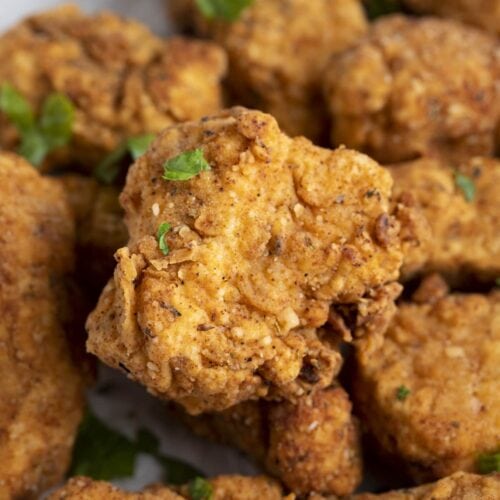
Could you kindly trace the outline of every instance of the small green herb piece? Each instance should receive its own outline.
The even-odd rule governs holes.
[[[497,279],[496,277],[495,283],[497,287],[500,287],[500,277],[498,277]]]
[[[379,17],[399,12],[402,12],[401,0],[365,0],[364,4],[367,15],[370,20],[373,20]]]
[[[473,180],[465,175],[455,171],[455,183],[458,188],[463,192],[466,201],[471,202],[474,200],[476,188]]]
[[[192,178],[201,172],[211,170],[211,167],[204,157],[203,150],[198,148],[192,151],[185,152],[177,156],[166,161],[163,166],[164,168],[164,173],[163,177],[165,180],[178,181],[185,181]]]
[[[59,93],[55,93],[48,96],[42,106],[41,114],[39,120],[39,128],[41,133],[44,138],[49,151],[62,147],[69,143],[72,135],[72,127],[74,119],[74,108],[72,102],[64,95]]]
[[[209,19],[216,18],[231,22],[236,21],[244,10],[252,4],[254,0],[196,0],[197,7],[203,15]]]
[[[165,235],[170,231],[171,227],[171,226],[168,222],[164,222],[159,225],[157,232],[157,238],[159,247],[161,251],[164,255],[168,255],[168,254],[170,250],[165,240]]]
[[[35,123],[33,111],[30,104],[28,102],[14,87],[7,83],[4,83],[0,88],[0,109],[15,126],[21,132],[27,131],[33,127]]]
[[[136,160],[146,152],[150,145],[153,140],[154,140],[155,136],[154,134],[146,134],[129,138],[127,142],[128,149],[134,161]]]
[[[213,493],[213,488],[211,484],[206,480],[201,477],[197,477],[191,481],[189,485],[189,495],[192,500],[211,500]]]
[[[402,385],[398,387],[396,391],[396,396],[397,400],[402,401],[404,401],[409,395],[411,391],[406,387],[406,386]]]
[[[482,474],[487,474],[493,472],[500,472],[500,450],[499,452],[490,454],[484,454],[479,456],[476,462],[476,467],[478,472]]]

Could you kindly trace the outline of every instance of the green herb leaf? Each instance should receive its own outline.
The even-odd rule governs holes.
[[[379,17],[403,11],[402,7],[401,0],[365,0],[364,4],[367,15],[370,20],[373,20]]]
[[[211,167],[204,157],[202,149],[199,148],[192,151],[185,152],[175,157],[168,160],[164,163],[164,173],[163,177],[165,180],[178,181],[185,181],[192,178],[201,172],[211,170]]]
[[[154,455],[158,453],[159,449],[159,441],[157,437],[146,428],[139,428],[137,435],[137,446],[142,452]]]
[[[170,231],[171,227],[171,226],[168,222],[164,222],[159,225],[157,232],[157,236],[159,247],[161,251],[164,255],[168,255],[168,254],[170,250],[165,240],[165,235]]]
[[[33,166],[39,166],[43,161],[49,150],[48,146],[44,138],[37,128],[28,129],[21,134],[21,143],[18,149],[18,153],[29,161]]]
[[[229,22],[236,21],[244,10],[252,4],[254,0],[196,0],[196,4],[203,15],[208,18],[218,18]]]
[[[27,100],[12,86],[5,82],[0,88],[0,109],[16,127],[21,133],[34,127],[34,114],[31,106]]]
[[[109,154],[94,168],[93,175],[98,181],[104,184],[113,184],[119,175],[121,170],[121,163],[127,155],[128,147],[126,143],[122,143],[113,151]]]
[[[144,134],[146,135],[137,136],[129,138],[127,142],[128,149],[134,161],[144,154],[155,137],[155,134]]]
[[[476,467],[478,472],[482,474],[487,474],[493,472],[500,472],[500,452],[489,454],[484,454],[479,456],[476,462]]]
[[[402,385],[398,387],[396,391],[396,396],[397,400],[402,401],[404,401],[409,395],[411,391],[406,387],[406,386]]]
[[[65,95],[58,93],[53,93],[47,97],[43,104],[39,121],[39,128],[49,151],[64,146],[69,143],[71,138],[75,112],[73,104]]]
[[[192,500],[211,500],[213,493],[213,488],[211,484],[207,480],[200,477],[197,477],[189,483],[189,495]]]
[[[468,202],[472,202],[474,200],[476,188],[474,183],[472,179],[463,174],[459,172],[455,172],[455,183],[458,188],[462,190],[465,198]]]

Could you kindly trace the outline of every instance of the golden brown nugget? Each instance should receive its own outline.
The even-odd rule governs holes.
[[[458,157],[492,154],[494,146],[494,134],[499,115],[499,96],[500,54],[497,39],[475,29],[450,20],[431,18],[411,18],[397,15],[382,18],[374,24],[368,36],[362,39],[356,46],[332,59],[325,75],[325,94],[333,120],[332,137],[333,144],[343,144],[365,152],[379,161],[386,163],[411,160],[432,152]]]
[[[489,295],[471,294],[453,294],[440,297],[432,292],[426,304],[419,293],[419,303],[403,303],[385,335],[374,341],[374,337],[362,338],[357,342],[357,372],[354,381],[354,397],[358,412],[383,452],[403,463],[418,482],[440,478],[459,470],[474,471],[479,455],[497,451],[500,441],[500,395],[498,389],[498,381],[500,374],[499,350],[500,342],[500,292],[496,291]]]
[[[175,16],[183,22],[189,20],[199,34],[210,36],[227,50],[230,63],[229,82],[238,104],[260,109],[274,115],[283,130],[291,136],[303,135],[316,142],[327,139],[327,119],[321,94],[322,73],[330,56],[349,47],[367,31],[367,23],[361,2],[356,0],[255,0],[251,6],[243,11],[240,18],[236,22],[214,21],[207,22],[194,5],[194,0],[175,0],[168,3]]]
[[[467,161],[453,163],[427,158],[393,166],[390,170],[395,182],[394,190],[395,196],[410,196],[415,204],[421,209],[430,229],[430,238],[418,246],[407,245],[403,275],[407,278],[419,273],[439,272],[455,283],[463,282],[470,276],[491,282],[500,276],[500,162],[494,159],[482,158],[477,157]],[[466,183],[474,190],[472,199],[468,200],[457,174],[466,175]]]
[[[345,495],[351,493],[360,483],[362,471],[360,441],[357,421],[351,416],[351,404],[347,394],[340,386],[333,386],[309,396],[303,396],[297,403],[253,401],[242,403],[222,412],[203,415],[198,417],[183,417],[188,424],[197,434],[238,447],[265,467],[269,473],[276,477],[290,490],[299,495],[305,495],[312,491],[325,494]]]
[[[178,402],[191,413],[222,410],[239,402],[258,397],[293,399],[305,393],[330,385],[339,361],[331,336],[315,329],[327,321],[330,303],[362,303],[372,292],[396,280],[402,260],[398,221],[389,213],[392,182],[389,172],[368,157],[346,149],[332,151],[316,147],[304,138],[291,139],[282,133],[271,116],[237,107],[210,118],[166,129],[130,170],[122,197],[130,239],[128,246],[118,251],[114,279],[109,282],[87,324],[89,334],[88,349],[107,364],[121,368],[157,396]],[[165,181],[162,177],[165,161],[200,147],[212,168],[187,181]],[[161,223],[169,222],[173,229],[164,236],[171,252],[163,256],[156,235]]]
[[[394,491],[381,494],[375,494],[365,493],[348,497],[353,500],[495,500],[500,498],[500,474],[494,474],[486,476],[460,472],[458,472],[436,482],[417,487]]]
[[[42,177],[25,161],[15,155],[1,153],[0,161],[0,289],[0,498],[35,498],[44,490],[62,479],[68,465],[73,440],[82,414],[83,398],[83,384],[79,373],[72,362],[62,323],[63,319],[68,317],[68,298],[65,280],[73,269],[73,253],[74,231],[71,214],[63,190],[56,183]]]
[[[153,133],[175,123],[200,117],[214,112],[221,107],[221,92],[220,81],[226,71],[226,58],[224,52],[212,43],[178,38],[163,40],[154,36],[144,25],[108,12],[87,16],[71,4],[26,18],[0,38],[0,83],[8,82],[28,98],[31,104],[38,108],[49,93],[56,91],[67,95],[76,107],[72,141],[66,150],[56,152],[47,164],[81,163],[91,169],[124,139],[138,134]],[[18,138],[15,129],[2,119],[1,123],[0,144],[3,148],[14,148]]]
[[[500,0],[441,0],[437,1],[433,0],[404,0],[404,3],[410,8],[418,13],[430,14],[453,18],[463,22],[471,24],[489,31],[496,35],[500,34]]]
[[[189,486],[170,488],[158,485],[147,488],[142,492],[132,493],[121,490],[107,482],[97,481],[84,477],[77,477],[69,480],[65,486],[51,495],[48,500],[175,500],[190,499]],[[280,485],[276,482],[264,476],[249,477],[233,475],[215,477],[207,480],[213,489],[209,500],[285,500],[293,500],[293,495],[285,496]]]

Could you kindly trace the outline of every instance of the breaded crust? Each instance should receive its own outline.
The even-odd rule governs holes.
[[[325,96],[333,119],[332,138],[333,144],[342,144],[365,152],[379,161],[386,163],[411,160],[430,153],[437,153],[455,157],[492,154],[494,147],[494,134],[500,111],[499,88],[497,84],[500,73],[500,55],[497,39],[475,29],[453,21],[434,18],[413,18],[397,15],[382,18],[374,23],[368,36],[360,40],[355,47],[340,54],[332,59],[325,75]]]
[[[221,107],[221,92],[220,81],[226,70],[226,58],[224,52],[213,43],[177,38],[163,40],[153,35],[146,27],[135,21],[123,18],[109,12],[103,12],[90,16],[84,15],[75,5],[64,6],[29,17],[0,37],[0,83],[9,82],[27,97],[32,104],[38,108],[49,93],[56,91],[66,94],[76,107],[76,112],[72,142],[65,150],[59,151],[46,161],[46,166],[74,162],[82,164],[90,169],[125,138],[148,132],[157,132],[163,128],[178,122],[197,118],[214,112]],[[18,139],[15,129],[3,117],[1,121],[0,144],[5,150],[14,148]]]
[[[1,153],[0,161],[0,293],[0,498],[37,498],[41,492],[62,479],[67,468],[74,437],[82,414],[83,400],[83,383],[79,372],[73,364],[65,336],[64,325],[70,318],[68,290],[65,281],[73,270],[74,229],[72,217],[63,190],[55,182],[41,177],[32,166],[13,154]]]
[[[397,278],[402,259],[398,221],[389,213],[392,182],[389,173],[368,157],[346,149],[334,151],[318,148],[303,138],[292,140],[282,133],[271,116],[237,107],[211,118],[166,129],[130,170],[121,199],[130,236],[129,245],[117,252],[118,265],[87,325],[89,333],[88,349],[113,367],[120,367],[158,396],[176,401],[193,413],[223,409],[250,398],[262,397],[294,399],[308,391],[329,386],[340,359],[327,332],[314,330],[326,322],[330,303],[363,303],[363,298]],[[165,181],[162,177],[164,161],[200,147],[212,168],[187,181]],[[159,225],[167,220],[173,228],[165,237],[171,252],[162,256],[156,236]],[[304,376],[304,370],[314,372],[314,378]]]

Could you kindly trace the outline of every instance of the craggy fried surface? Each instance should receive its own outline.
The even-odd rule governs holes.
[[[245,402],[222,412],[193,417],[184,417],[190,427],[199,435],[237,446],[266,467],[268,472],[280,479],[287,488],[298,494],[306,494],[312,491],[325,494],[345,495],[351,493],[361,481],[361,453],[357,423],[351,414],[351,405],[347,393],[337,385],[301,398],[296,405],[286,402]]]
[[[329,0],[257,0],[233,23],[221,22],[207,22],[193,5],[193,0],[175,0],[169,2],[176,18],[189,19],[199,34],[208,35],[218,42],[227,50],[230,62],[230,84],[238,103],[254,108],[261,109],[275,116],[283,130],[291,136],[304,135],[316,142],[326,138],[326,116],[321,96],[322,73],[330,56],[349,47],[365,33],[367,24],[360,0],[333,1]]]
[[[384,163],[410,160],[431,152],[459,157],[493,153],[494,133],[499,114],[498,80],[500,72],[499,46],[496,39],[475,29],[450,20],[391,16],[382,18],[374,24],[369,36],[363,39],[353,48],[332,59],[325,76],[325,94],[333,119],[332,139],[334,144],[343,144],[366,153]]]
[[[431,272],[436,271],[442,273],[453,282],[461,282],[471,275],[484,280],[492,281],[500,275],[500,161],[484,158],[474,158],[468,161],[453,163],[427,158],[394,166],[390,170],[395,182],[394,191],[396,196],[409,195],[415,204],[419,206],[427,220],[431,236],[427,241],[418,246],[410,245],[406,247],[403,275],[409,277],[416,273]],[[473,201],[466,200],[463,190],[456,183],[456,171],[468,177],[475,188]]]
[[[360,339],[357,344],[357,373],[354,379],[354,398],[363,420],[384,452],[405,462],[415,480],[422,481],[443,477],[459,470],[473,471],[479,454],[495,452],[500,441],[500,396],[498,391],[500,330],[500,291],[493,292],[489,295],[445,295],[433,286],[426,289],[430,299],[425,303],[421,293],[417,293],[419,303],[403,303],[385,336],[374,342],[372,338]],[[397,391],[402,385],[410,390],[405,399],[398,398]]]
[[[397,277],[402,258],[398,221],[388,213],[392,182],[389,172],[364,155],[343,148],[334,152],[316,147],[303,138],[293,140],[281,133],[273,117],[238,107],[211,118],[166,129],[130,170],[121,198],[131,239],[128,246],[117,252],[118,263],[114,277],[104,290],[97,308],[88,320],[88,349],[113,367],[121,367],[156,395],[179,402],[192,413],[220,410],[250,398],[282,396],[291,400],[307,391],[329,386],[339,360],[327,334],[314,330],[326,322],[330,303],[356,302]],[[167,159],[200,146],[212,168],[185,182],[169,182],[162,179],[163,165]],[[165,237],[171,251],[163,257],[155,236],[161,222],[168,221],[174,227]],[[315,374],[313,380],[305,372]]]
[[[418,13],[438,15],[445,17],[450,17],[467,23],[472,24],[496,34],[500,34],[500,0],[441,0],[437,1],[433,0],[403,0],[408,7]]]
[[[74,228],[63,190],[53,182],[43,178],[25,161],[13,155],[2,153],[0,160],[0,288],[0,498],[30,498],[62,479],[67,466],[73,440],[82,412],[82,382],[79,374],[73,365],[66,341],[62,322],[68,320],[68,298],[65,280],[72,271]]]
[[[139,493],[131,493],[121,490],[107,482],[96,481],[83,477],[77,477],[72,479],[61,489],[50,495],[49,500],[162,500],[181,500],[185,498],[190,499],[188,487],[176,488],[177,492],[164,486],[152,486]],[[233,475],[215,477],[209,480],[213,488],[212,500],[281,500],[285,498],[280,485],[265,476],[248,477]],[[292,496],[287,498],[292,500]]]
[[[27,18],[0,38],[0,83],[8,81],[26,96],[37,108],[50,92],[58,91],[67,95],[77,108],[71,145],[48,160],[49,164],[71,162],[82,163],[90,168],[127,137],[148,132],[156,132],[174,123],[197,118],[221,108],[221,91],[219,83],[225,72],[226,60],[224,52],[211,43],[177,38],[162,40],[156,37],[143,25],[108,12],[86,17],[76,6],[68,5]],[[16,130],[1,120],[0,145],[4,148],[12,148],[17,142]]]
[[[500,496],[500,475],[496,474],[485,476],[461,472],[458,472],[436,482],[413,488],[394,491],[377,495],[368,493],[356,495],[349,497],[353,500],[461,500],[497,500]]]

